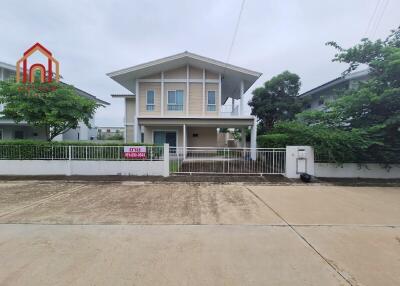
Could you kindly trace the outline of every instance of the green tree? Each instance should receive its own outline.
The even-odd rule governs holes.
[[[45,129],[47,140],[50,141],[58,135],[64,133],[70,129],[76,129],[80,120],[90,127],[89,121],[93,116],[97,108],[101,105],[93,100],[78,95],[73,87],[62,83],[53,82],[49,83],[41,83],[37,81],[33,83],[17,83],[9,81],[2,81],[0,84],[0,102],[5,105],[4,109],[1,113],[7,118],[11,119],[18,123],[24,121],[33,126]]]
[[[363,130],[363,135],[381,144],[371,144],[367,152],[374,155],[376,160],[385,161],[400,160],[400,27],[395,30],[384,40],[372,41],[368,39],[362,39],[360,44],[345,50],[335,42],[326,43],[339,51],[332,60],[349,64],[344,74],[350,73],[361,65],[367,65],[369,70],[369,80],[360,83],[358,88],[344,91],[337,100],[327,104],[326,110],[304,112],[298,115],[299,120],[310,125],[322,125],[347,131],[358,130]]]
[[[295,114],[301,111],[301,104],[297,97],[301,86],[300,77],[296,74],[286,71],[265,82],[264,86],[256,89],[253,92],[253,96],[249,103],[252,109],[251,114],[257,116],[262,127],[261,131],[265,132],[271,130],[276,122],[280,120],[288,120],[293,119]]]

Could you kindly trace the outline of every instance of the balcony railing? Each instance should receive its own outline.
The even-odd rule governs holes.
[[[183,105],[168,104],[168,111],[183,111]]]
[[[230,116],[238,116],[239,114],[239,106],[234,106],[233,109],[231,104],[227,105],[222,105],[220,109],[220,115],[223,116],[229,117]]]

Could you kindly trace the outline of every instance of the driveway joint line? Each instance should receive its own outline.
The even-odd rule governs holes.
[[[5,213],[1,213],[0,216],[0,218],[17,212],[31,207],[37,206],[45,202],[50,200],[61,196],[67,193],[72,193],[81,189],[85,187],[85,185],[79,185],[79,186],[50,195],[40,200],[34,202],[30,204],[19,207],[9,211]]]
[[[259,196],[253,191],[249,188],[245,187],[249,192],[266,206],[276,215],[283,221],[287,224],[287,226],[315,252],[323,261],[327,264],[340,276],[346,281],[349,285],[354,286],[349,279],[346,278],[341,272],[336,269],[334,265],[327,260],[307,239],[302,235],[285,219],[275,210]]]

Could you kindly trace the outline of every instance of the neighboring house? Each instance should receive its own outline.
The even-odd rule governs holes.
[[[125,103],[124,118],[126,142],[138,142],[159,144],[168,143],[172,146],[189,147],[218,147],[218,128],[240,128],[244,133],[247,128],[252,128],[251,147],[256,148],[256,121],[254,117],[244,113],[245,101],[243,95],[261,75],[261,73],[249,70],[188,52],[184,52],[179,54],[135,66],[109,73],[108,76],[130,91],[132,94],[116,94],[111,96],[115,98],[123,98]],[[241,142],[244,147],[246,142]]]
[[[345,76],[339,77],[333,80],[321,85],[306,92],[300,95],[300,97],[309,98],[309,101],[306,107],[306,109],[322,110],[327,102],[336,100],[338,95],[339,91],[348,89],[353,88],[357,88],[360,81],[368,80],[368,70],[363,70],[361,71],[354,72]]]
[[[110,138],[114,138],[121,135],[122,139],[125,131],[124,127],[109,127],[105,126],[107,127],[97,127],[97,138],[101,140],[107,139]]]
[[[0,117],[0,139],[31,139],[46,140],[45,130],[33,127],[24,122],[16,123],[12,120]],[[72,140],[95,140],[97,135],[97,130],[95,126],[95,120],[93,117],[90,122],[91,128],[90,128],[81,121],[77,129],[72,129],[54,138],[55,141]],[[16,76],[16,70],[15,66],[6,63],[0,62],[0,80],[3,81]],[[97,98],[94,96],[82,90],[75,88],[76,92],[81,96],[95,100],[99,103],[106,105],[109,105],[109,103]],[[0,111],[3,111],[4,106],[0,104]]]

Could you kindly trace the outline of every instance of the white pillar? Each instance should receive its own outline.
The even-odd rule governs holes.
[[[240,85],[240,114],[238,115],[243,116],[244,116],[244,82],[245,81],[241,80]]]
[[[124,125],[125,129],[124,127],[124,143],[127,143],[127,127],[128,129],[127,122],[127,100],[128,99],[124,98]]]
[[[160,105],[161,111],[161,116],[165,115],[164,114],[164,72],[161,72],[161,95],[160,99],[161,105],[160,103],[161,107]]]
[[[139,109],[140,102],[139,89],[139,82],[140,81],[136,80],[136,87],[135,102],[135,107],[134,126],[134,142],[138,143],[139,141],[140,143],[140,128],[138,123]]]
[[[164,144],[164,166],[163,175],[164,177],[168,177],[170,173],[169,166],[169,144]]]
[[[186,159],[186,154],[187,154],[186,150],[187,146],[187,135],[186,124],[184,124],[183,127],[183,158]]]
[[[186,100],[185,104],[186,108],[186,116],[190,115],[189,114],[189,92],[190,94],[189,89],[190,89],[189,82],[189,66],[187,63],[186,70]]]
[[[219,73],[219,82],[218,91],[218,95],[216,99],[216,103],[218,103],[216,107],[217,109],[218,116],[220,116],[222,101],[222,75],[223,74]]]
[[[204,117],[205,113],[205,93],[206,95],[205,89],[206,85],[205,87],[205,69],[203,69],[202,87],[202,114]]]
[[[257,145],[256,141],[257,137],[257,122],[255,117],[254,119],[253,126],[251,128],[251,144],[250,142],[251,150],[251,158],[252,160],[256,160],[257,155],[257,151],[256,149]]]
[[[235,115],[232,113],[234,113],[234,109],[235,105],[234,107],[235,102],[233,97],[230,99],[232,100],[231,105],[232,106],[231,109],[231,115]]]
[[[245,148],[246,146],[246,128],[242,127],[244,128],[241,128],[241,145],[242,145],[241,147]]]

